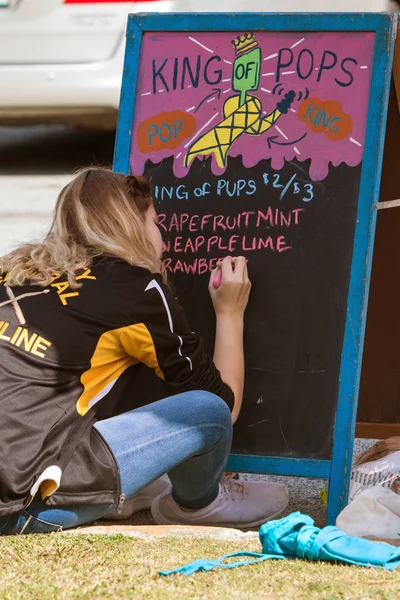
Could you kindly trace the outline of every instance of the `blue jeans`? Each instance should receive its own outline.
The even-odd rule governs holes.
[[[205,391],[191,391],[165,399],[99,422],[94,425],[111,448],[120,472],[121,490],[127,499],[131,498],[141,489],[162,475],[168,473],[172,486],[172,496],[181,507],[192,509],[200,509],[212,502],[218,494],[220,479],[227,462],[231,446],[232,430],[231,415],[228,406],[218,397]],[[39,493],[26,509],[0,519],[0,535],[27,533],[43,533],[65,529],[91,522],[104,516],[114,505],[105,505],[49,507],[41,501]]]

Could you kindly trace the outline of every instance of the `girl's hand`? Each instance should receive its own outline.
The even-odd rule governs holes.
[[[226,315],[234,317],[243,317],[248,301],[251,285],[248,275],[246,259],[242,256],[238,257],[227,257],[223,260],[217,263],[217,266],[211,274],[209,285],[209,291],[213,304],[216,316]],[[220,284],[216,289],[212,283],[219,270],[221,273],[221,279]]]

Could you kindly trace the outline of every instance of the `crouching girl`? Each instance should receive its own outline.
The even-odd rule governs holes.
[[[161,259],[163,244],[147,181],[143,178],[119,174],[103,169],[84,169],[60,193],[50,231],[42,243],[23,245],[0,260],[0,535],[54,531],[94,521],[112,511],[130,515],[138,505],[138,496],[167,472],[170,481],[148,499],[156,523],[180,523],[243,527],[255,526],[278,515],[289,502],[286,487],[268,482],[240,482],[223,476],[231,446],[232,424],[239,414],[243,389],[243,318],[250,290],[245,258],[225,259],[218,267],[223,272],[220,288],[209,287],[216,315],[216,339],[213,359],[205,354],[200,336],[192,332],[184,313],[167,284]],[[143,364],[153,369],[164,385],[165,399],[149,404],[135,392],[134,378]]]

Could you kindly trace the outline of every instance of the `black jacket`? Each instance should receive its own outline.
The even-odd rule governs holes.
[[[117,413],[119,382],[126,373],[138,370],[141,363],[153,369],[163,382],[165,396],[195,389],[207,390],[221,396],[232,409],[233,395],[229,387],[223,383],[212,361],[204,352],[201,340],[190,328],[181,307],[160,276],[117,259],[104,258],[95,260],[91,269],[81,270],[78,279],[83,285],[77,290],[71,290],[64,276],[59,276],[46,288],[36,286],[8,287],[6,277],[0,277],[0,517],[21,510],[38,490],[48,505],[68,505],[117,503],[120,492],[119,474],[114,458],[105,441],[93,426],[94,421]],[[124,410],[135,408],[135,399],[124,398]]]

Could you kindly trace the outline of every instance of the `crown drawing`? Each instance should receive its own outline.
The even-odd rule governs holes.
[[[254,33],[246,33],[242,36],[238,35],[236,39],[232,40],[232,43],[234,47],[236,56],[245,53],[258,46],[258,42],[254,38]]]

